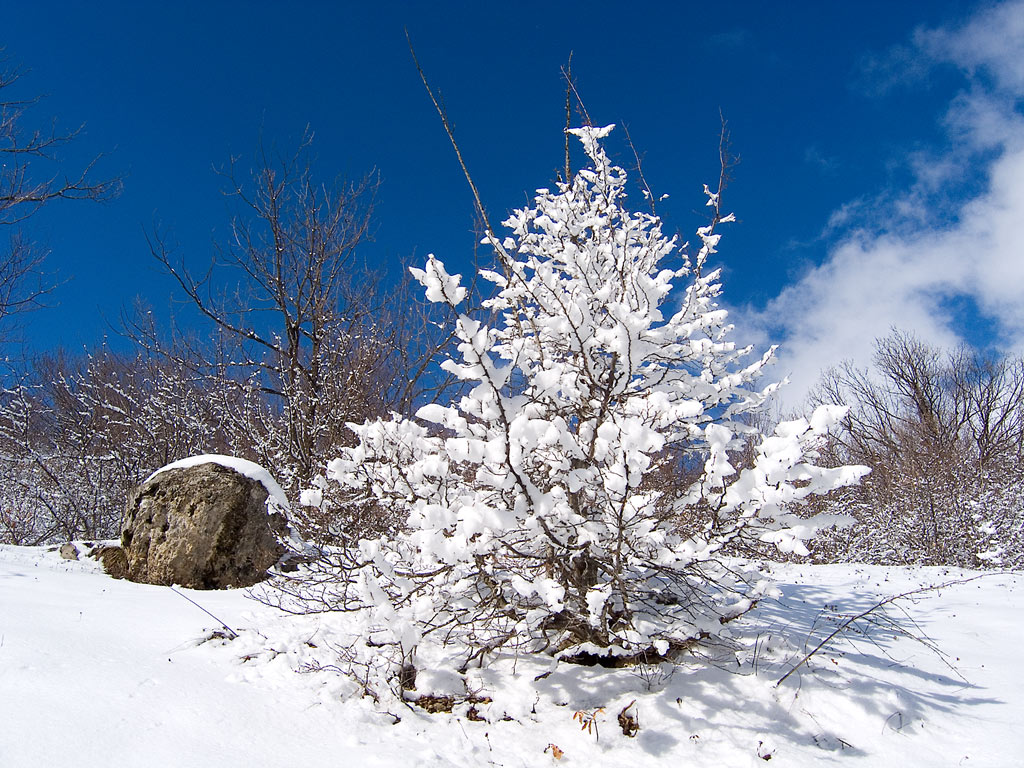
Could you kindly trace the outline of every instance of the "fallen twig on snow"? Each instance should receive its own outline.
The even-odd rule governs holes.
[[[939,590],[950,586],[967,583],[987,576],[1002,575],[997,573],[986,573],[965,579],[953,580],[938,584],[918,588],[884,598],[865,610],[844,620],[826,637],[820,642],[775,683],[775,687],[779,686],[812,658],[835,638],[842,634],[859,621],[869,618],[881,609],[900,600],[911,598],[917,595]],[[924,635],[907,631],[891,618],[888,622],[890,629],[918,641],[942,659],[943,663],[960,678],[964,679],[957,669],[946,659],[946,655]]]
[[[169,586],[169,589],[201,610],[220,624],[223,629],[230,633],[230,639],[235,639],[239,637],[238,633],[231,628],[218,617],[194,600],[193,600],[186,595],[180,592],[172,586]]]

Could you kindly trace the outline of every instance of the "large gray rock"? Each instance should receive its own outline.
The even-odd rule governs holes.
[[[285,521],[280,515],[267,513],[268,490],[262,483],[218,463],[203,463],[183,468],[171,468],[158,473],[136,488],[129,497],[121,537],[128,579],[138,582],[169,585],[174,584],[197,589],[217,589],[252,585],[267,578],[267,569],[276,564],[285,551],[274,532],[284,531]]]

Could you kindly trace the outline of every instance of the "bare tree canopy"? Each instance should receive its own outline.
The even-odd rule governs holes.
[[[862,485],[833,500],[838,512],[853,514],[858,519],[852,530],[838,533],[825,543],[832,556],[888,563],[914,562],[959,566],[1014,565],[1024,561],[1024,543],[1020,523],[1021,496],[1019,481],[1024,450],[1024,360],[983,355],[964,347],[949,352],[935,348],[909,333],[895,331],[877,342],[873,368],[865,370],[848,363],[825,372],[811,400],[815,404],[847,403],[851,406],[831,446],[835,461],[856,461],[871,466],[873,471]]]
[[[40,306],[42,298],[53,289],[53,279],[42,269],[46,253],[34,245],[22,226],[45,205],[59,199],[106,200],[118,193],[121,183],[119,179],[97,180],[94,172],[98,157],[70,174],[59,161],[59,150],[75,140],[81,129],[66,131],[59,128],[55,119],[46,129],[33,127],[26,113],[40,102],[38,98],[23,99],[11,94],[14,86],[24,76],[22,71],[11,67],[0,51],[0,340],[5,340],[13,332],[9,325],[12,317]]]
[[[137,312],[126,320],[129,335],[147,348],[189,363],[197,371],[237,387],[244,405],[232,416],[252,437],[252,459],[277,468],[285,487],[295,490],[321,473],[330,449],[352,440],[346,424],[380,416],[392,409],[406,411],[419,390],[417,384],[436,341],[427,340],[435,327],[425,320],[426,304],[412,300],[406,288],[407,274],[385,275],[368,267],[360,249],[370,238],[378,179],[373,172],[355,181],[339,178],[329,183],[318,180],[312,161],[312,134],[307,132],[294,154],[283,155],[261,144],[250,172],[235,157],[221,173],[232,214],[229,238],[216,244],[204,267],[196,271],[194,254],[178,253],[161,232],[149,236],[151,255],[176,282],[185,303],[203,319],[211,333],[200,339],[157,326],[149,314]]]

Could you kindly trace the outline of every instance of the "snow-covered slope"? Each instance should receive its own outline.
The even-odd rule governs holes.
[[[904,627],[937,643],[955,670],[917,640],[877,630],[828,645],[779,688],[774,683],[836,625],[836,612],[853,615],[889,595],[977,574],[936,569],[776,566],[781,601],[761,604],[750,621],[736,624],[737,646],[714,650],[718,661],[664,669],[605,670],[510,658],[470,674],[479,720],[466,719],[469,704],[456,705],[456,715],[400,706],[389,714],[357,694],[355,684],[331,671],[297,672],[306,665],[338,660],[331,641],[345,631],[341,616],[288,617],[248,597],[248,591],[196,592],[111,580],[91,561],[63,561],[54,550],[0,546],[0,766],[199,766],[219,762],[252,766],[308,765],[411,766],[736,766],[779,765],[1024,766],[1024,663],[1018,650],[1024,645],[1021,575],[990,575],[897,603],[909,611]],[[624,736],[615,716],[633,700],[640,727],[635,739]],[[423,670],[418,681],[421,692],[453,685],[453,676]],[[237,639],[210,638],[222,622],[240,634]],[[591,714],[596,727],[580,729]]]

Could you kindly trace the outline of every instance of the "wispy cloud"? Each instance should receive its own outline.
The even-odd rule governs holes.
[[[804,162],[816,168],[822,173],[826,175],[835,175],[839,170],[839,163],[838,158],[824,154],[820,147],[816,145],[812,145],[806,148],[804,155]]]
[[[1024,5],[1019,2],[1005,2],[980,13],[959,29],[919,29],[914,36],[915,46],[936,61],[947,61],[965,69],[972,77],[993,78],[995,87],[1019,98],[1024,92]]]
[[[925,66],[952,64],[965,73],[967,86],[949,105],[944,125],[950,136],[949,148],[941,154],[924,152],[907,159],[915,181],[905,189],[888,191],[876,199],[853,201],[835,214],[827,227],[835,243],[824,261],[781,292],[763,310],[741,313],[767,338],[783,338],[778,370],[792,379],[786,404],[796,405],[824,368],[848,358],[865,365],[870,359],[874,340],[895,327],[912,331],[934,343],[951,346],[970,336],[959,315],[950,311],[950,305],[971,305],[984,315],[995,337],[984,341],[1009,352],[1024,352],[1024,119],[1019,110],[1024,94],[1024,1],[1018,0],[983,10],[959,28],[918,30],[896,58],[912,61],[911,76]],[[985,183],[966,194],[963,180],[968,170],[979,171]]]
[[[851,85],[855,90],[871,96],[883,96],[898,88],[914,85],[927,84],[927,74],[930,65],[921,58],[918,47],[910,44],[900,44],[880,53],[874,52],[865,54],[859,62],[856,75]]]

